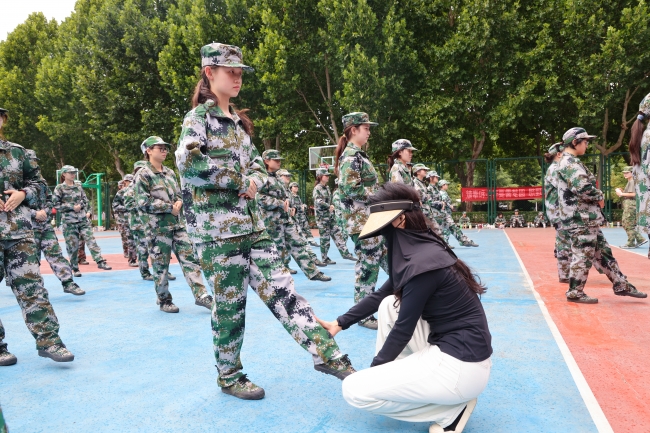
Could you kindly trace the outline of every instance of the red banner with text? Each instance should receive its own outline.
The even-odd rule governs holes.
[[[540,199],[543,198],[542,186],[524,186],[522,187],[510,187],[496,188],[496,196],[497,201],[528,200]],[[487,187],[478,188],[461,188],[461,201],[488,201]]]

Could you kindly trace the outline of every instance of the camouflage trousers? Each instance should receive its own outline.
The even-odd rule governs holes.
[[[456,238],[460,245],[466,245],[470,240],[462,231],[458,225],[454,222],[451,216],[448,215],[435,222],[440,226],[443,238],[447,244],[451,235],[452,235]]]
[[[347,249],[346,242],[339,227],[335,224],[335,220],[332,214],[320,214],[316,216],[316,220],[319,232],[320,240],[320,247],[322,259],[324,261],[328,259],[328,254],[330,246],[330,238],[333,238],[336,246],[342,256],[345,256],[349,254]]]
[[[613,256],[612,251],[599,227],[578,227],[567,230],[571,244],[571,260],[569,278],[569,289],[566,293],[567,298],[576,298],[584,296],[584,288],[586,284],[589,271],[593,265],[604,273],[613,284],[613,288],[614,292],[624,291],[628,289],[628,283],[626,277],[620,270],[617,261]]]
[[[296,225],[301,233],[303,233],[306,239],[309,239],[313,237],[309,224],[307,216],[305,213],[296,213],[295,217]]]
[[[359,234],[353,234],[351,237],[354,241],[357,258],[355,265],[355,287],[354,300],[355,304],[363,299],[374,291],[378,277],[380,267],[388,273],[387,258],[387,250],[382,236],[378,236],[362,240],[358,240]]]
[[[565,230],[556,229],[556,235],[554,255],[557,260],[558,277],[560,282],[565,282],[569,281],[571,262],[571,239],[569,233]]]
[[[63,255],[62,249],[60,248],[57,237],[53,229],[49,228],[43,231],[34,230],[34,240],[38,251],[39,263],[40,264],[41,251],[42,252],[54,273],[64,286],[72,282],[73,278],[72,270],[70,264]]]
[[[87,258],[85,251],[85,243],[83,239],[79,239],[78,258],[78,263],[85,262]]]
[[[138,230],[131,230],[134,240],[136,251],[137,260],[140,273],[143,278],[151,275],[149,268],[149,240],[144,231]]]
[[[300,268],[310,280],[320,272],[315,263],[317,258],[306,241],[303,236],[299,234],[296,225],[290,221],[285,224],[268,224],[267,231],[275,243],[283,264],[288,268],[290,260],[292,256]]]
[[[149,254],[152,260],[153,275],[157,296],[160,301],[172,301],[172,296],[169,291],[168,272],[172,251],[176,255],[187,283],[190,287],[194,296],[197,300],[207,293],[201,274],[201,269],[192,244],[185,229],[180,229],[176,230],[170,230],[160,231],[151,234]]]
[[[122,244],[124,253],[127,258],[129,262],[134,262],[137,260],[137,256],[135,243],[133,235],[128,224],[124,223],[118,225],[118,229],[121,235]]]
[[[65,223],[63,227],[63,232],[66,244],[66,249],[72,270],[78,270],[79,268],[78,258],[79,244],[80,239],[83,239],[88,246],[94,261],[98,264],[105,261],[101,255],[101,251],[94,237],[90,223],[87,221],[76,223]]]
[[[240,356],[244,335],[245,325],[247,290],[249,285],[297,343],[310,353],[316,365],[341,357],[339,347],[329,333],[316,322],[313,311],[308,301],[295,291],[293,279],[284,266],[274,244],[265,231],[239,237],[203,243],[196,243],[196,247],[205,277],[214,293],[214,301],[212,311],[212,328],[216,365],[219,374],[218,383],[220,387],[227,387],[235,383],[242,374],[243,367]]]
[[[58,334],[59,328],[58,320],[50,303],[48,292],[44,287],[42,278],[40,274],[39,253],[33,239],[25,239],[6,241],[0,241],[0,259],[7,282],[14,294],[22,311],[23,317],[28,329],[35,339],[37,349],[44,349],[53,345],[61,344],[61,340]],[[6,333],[0,322],[0,347],[7,346],[3,341]]]
[[[633,199],[624,199],[623,204],[622,225],[625,230],[628,237],[627,246],[634,246],[637,244],[646,241],[637,229],[637,220],[636,201]]]

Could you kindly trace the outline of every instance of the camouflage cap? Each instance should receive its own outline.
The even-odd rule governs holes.
[[[236,46],[213,42],[213,43],[203,46],[200,51],[202,63],[201,63],[202,67],[209,66],[221,66],[226,67],[241,68],[246,71],[253,72],[253,68],[242,63],[243,59],[242,50]]]
[[[426,178],[436,177],[440,178],[439,174],[435,171],[437,170],[431,170],[427,173]]]
[[[514,209],[514,212],[519,212],[519,210],[518,209]]]
[[[160,145],[171,146],[167,143],[161,138],[157,136],[151,136],[146,139],[146,140],[142,142],[141,147],[142,153],[145,154],[147,149],[152,147],[156,145]]]
[[[632,172],[633,168],[632,166],[627,166],[623,168],[622,173],[628,173]]]
[[[343,128],[354,125],[367,124],[371,126],[377,126],[379,123],[369,121],[369,117],[367,113],[361,112],[354,112],[346,114],[342,118]]]
[[[297,187],[299,187],[298,183],[296,182],[291,182],[289,185],[290,188]]]
[[[569,144],[575,139],[586,139],[591,140],[597,136],[588,134],[584,128],[578,127],[573,127],[564,133],[562,140],[565,145]]]
[[[133,182],[134,178],[135,177],[131,174],[128,174],[124,176],[123,181]]]
[[[39,161],[40,160],[36,154],[37,153],[33,150],[29,149],[25,149],[25,155],[31,160]]]
[[[650,116],[650,94],[647,94],[641,102],[639,106],[639,113],[637,117],[640,121],[642,121],[648,117]]]
[[[326,168],[320,168],[316,170],[316,176],[330,176],[330,173],[328,169]]]
[[[281,160],[285,159],[281,157],[279,151],[274,149],[268,149],[263,152],[262,157],[265,160],[271,159],[276,160]]]
[[[418,164],[414,164],[412,167],[412,171],[414,174],[421,170],[425,170],[429,171],[430,169],[423,164],[419,163]]]
[[[61,173],[75,173],[79,171],[74,167],[70,165],[65,165],[60,169],[61,171]]]
[[[466,215],[466,213],[468,212],[464,211],[463,210],[462,215]]]
[[[280,176],[291,176],[291,174],[288,170],[284,169],[281,169],[277,171],[277,175]]]
[[[118,187],[122,187],[124,183],[124,180],[121,180],[117,182]]]
[[[141,160],[134,162],[134,172],[138,169],[146,166],[147,162],[148,161]]]
[[[549,150],[548,151],[549,154],[554,155],[564,150],[564,143],[562,142],[557,142],[550,146]]]
[[[417,151],[417,149],[413,147],[410,141],[406,139],[398,139],[392,143],[392,153],[405,149],[410,149],[413,151]]]
[[[1,108],[0,109],[0,115],[5,114],[9,112],[7,109]]]
[[[443,179],[439,181],[438,185],[442,187],[442,186],[447,185],[450,183],[447,180]]]

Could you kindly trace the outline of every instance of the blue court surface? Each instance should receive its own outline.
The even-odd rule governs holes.
[[[26,328],[11,289],[0,290],[0,316],[6,328],[9,350],[18,357],[18,365],[0,368],[0,401],[11,432],[412,432],[428,432],[428,424],[402,422],[352,409],[341,397],[341,381],[314,371],[311,356],[298,346],[250,289],[246,333],[242,355],[244,370],[248,377],[266,390],[266,398],[260,401],[242,401],[222,393],[217,385],[212,348],[209,311],[196,305],[177,264],[170,267],[179,278],[169,284],[180,314],[166,314],[158,311],[153,283],[141,280],[137,270],[86,273],[76,281],[88,292],[80,298],[63,293],[59,281],[52,275],[43,276],[60,323],[62,339],[77,358],[72,363],[62,364],[37,356],[33,339]],[[455,253],[470,264],[490,289],[482,296],[493,338],[493,373],[465,432],[595,432],[596,428],[506,236],[501,230],[470,230],[466,233],[481,246],[476,248],[456,247]],[[328,283],[308,281],[300,271],[295,277],[297,291],[309,300],[318,316],[331,321],[353,305],[354,262],[342,260],[332,244],[331,257],[338,263],[324,270],[334,280]],[[336,337],[343,352],[348,353],[356,369],[368,368],[374,354],[375,331],[355,326]],[[121,253],[120,239],[103,233],[97,239],[105,253]],[[387,277],[381,272],[379,284]]]

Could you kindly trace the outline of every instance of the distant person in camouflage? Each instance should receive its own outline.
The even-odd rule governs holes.
[[[644,239],[637,229],[636,200],[636,189],[632,171],[633,167],[628,166],[623,169],[622,173],[628,182],[623,190],[616,188],[615,192],[621,199],[623,207],[622,224],[628,237],[628,242],[620,247],[626,249],[636,248],[641,246],[649,241]]]
[[[243,374],[240,353],[243,342],[246,317],[246,297],[249,284],[293,339],[312,355],[315,369],[342,379],[355,371],[346,355],[342,355],[332,336],[315,321],[313,310],[307,301],[295,291],[294,282],[281,260],[274,243],[260,218],[255,199],[258,188],[264,186],[267,176],[262,159],[252,142],[253,124],[244,112],[236,111],[230,104],[230,99],[238,95],[242,82],[242,69],[249,67],[241,63],[241,51],[238,47],[214,43],[201,48],[202,64],[201,76],[192,99],[193,109],[185,115],[176,156],[176,163],[179,169],[188,231],[198,253],[205,276],[214,291],[215,299],[212,311],[212,328],[216,364],[219,374],[218,383],[224,393],[244,399],[262,399],[265,394],[263,389],[252,382]]]
[[[3,127],[8,118],[7,110],[0,108],[0,183],[3,187],[0,197],[0,265],[2,272],[13,292],[22,311],[23,317],[28,329],[36,341],[39,356],[48,357],[58,362],[68,362],[74,360],[74,355],[65,347],[59,336],[59,323],[51,304],[40,273],[38,250],[33,238],[31,210],[40,207],[45,199],[45,191],[46,187],[37,164],[29,160],[22,146],[6,141],[3,134]],[[17,361],[16,357],[8,351],[5,340],[5,331],[0,320],[0,366],[14,365]]]
[[[505,218],[503,215],[503,213],[499,213],[495,219],[495,220],[494,224],[496,228],[502,229],[506,227],[507,223]]]
[[[101,255],[101,251],[95,240],[89,218],[91,214],[88,210],[88,200],[80,182],[76,181],[77,169],[69,165],[64,165],[61,170],[62,183],[57,185],[52,196],[52,203],[54,207],[61,216],[61,220],[63,224],[63,232],[66,243],[67,254],[75,277],[80,277],[78,259],[79,239],[83,239],[88,245],[93,258],[99,269],[108,270],[112,269]]]
[[[549,165],[544,180],[544,192],[546,212],[550,223],[556,230],[556,238],[554,252],[557,262],[559,283],[569,283],[569,278],[571,263],[571,239],[569,233],[560,223],[558,187],[558,178],[556,173],[563,155],[564,148],[563,141],[552,145],[544,156],[545,160]]]
[[[402,183],[408,185],[412,185],[412,175],[410,166],[413,154],[417,149],[413,147],[411,142],[406,139],[399,139],[391,144],[392,153],[388,160],[390,182],[397,183]]]
[[[448,242],[449,236],[453,234],[461,246],[472,247],[478,247],[479,245],[465,235],[460,228],[453,220],[452,216],[453,206],[447,191],[449,183],[443,179],[438,182],[440,198],[445,204],[444,211],[444,218],[441,225],[440,224],[444,240]]]
[[[533,226],[537,228],[543,227],[544,229],[548,224],[548,222],[545,215],[544,216],[544,212],[540,211],[533,221]]]
[[[112,205],[113,213],[115,217],[122,240],[123,249],[125,258],[127,258],[129,266],[134,267],[138,267],[137,260],[137,255],[135,243],[128,221],[129,213],[126,208],[124,201],[124,195],[133,180],[133,175],[127,174],[122,181],[118,184],[120,189],[117,192],[113,200]]]
[[[69,263],[64,257],[57,238],[49,218],[52,208],[52,195],[47,186],[44,191],[45,195],[45,201],[41,202],[36,209],[31,209],[32,222],[32,226],[34,233],[34,240],[39,252],[39,264],[42,252],[55,275],[61,282],[65,293],[69,293],[78,296],[86,294],[73,280],[73,272]],[[38,168],[38,158],[33,150],[25,150],[26,154],[35,167]]]
[[[275,243],[282,260],[289,272],[293,274],[298,272],[289,268],[290,259],[292,256],[308,279],[318,281],[331,281],[331,278],[319,271],[317,266],[326,266],[324,262],[319,261],[314,253],[308,245],[304,237],[299,234],[293,219],[290,215],[290,202],[289,195],[282,180],[278,178],[280,170],[282,158],[277,150],[266,150],[262,156],[268,175],[265,182],[257,192],[257,200],[266,229]]]
[[[428,206],[431,212],[433,222],[434,220],[440,227],[446,216],[445,207],[446,207],[445,203],[442,199],[438,185],[440,178],[439,174],[434,170],[429,170],[425,177],[428,183],[427,187],[428,199]]]
[[[635,183],[637,207],[637,228],[642,232],[650,236],[650,124],[647,119],[650,119],[650,93],[644,97],[639,106],[639,110],[637,114],[637,118],[631,128],[631,135],[629,145],[630,159],[630,163],[633,168],[633,178]],[[648,258],[650,258],[650,249],[648,253]]]
[[[377,173],[368,156],[361,148],[367,144],[370,134],[370,127],[378,124],[370,121],[367,113],[359,112],[354,112],[342,116],[343,132],[340,138],[335,151],[335,173],[339,178],[339,188],[341,192],[341,207],[343,219],[347,222],[347,232],[354,242],[357,259],[355,266],[355,304],[374,291],[378,276],[380,267],[387,271],[386,248],[382,237],[360,240],[359,235],[368,218],[367,207],[369,198],[378,188],[378,178]],[[363,327],[376,330],[378,325],[374,315],[362,320],[358,324]]]
[[[462,216],[459,218],[458,225],[462,228],[471,228],[471,221],[466,212],[462,212]]]
[[[357,260],[347,249],[346,240],[336,223],[335,210],[332,193],[328,185],[330,175],[328,170],[324,168],[316,169],[316,176],[315,185],[312,194],[314,205],[316,221],[319,231],[320,241],[319,239],[322,261],[326,264],[337,264],[328,257],[330,245],[330,238],[333,238],[336,246],[343,259],[352,260]]]
[[[432,171],[423,164],[415,164],[412,168],[413,177],[412,181],[414,189],[417,191],[421,198],[421,209],[424,214],[430,221],[432,229],[438,236],[442,237],[442,231],[436,220],[436,211],[432,207],[432,200],[428,182],[425,177]]]
[[[319,246],[313,239],[311,229],[309,225],[308,214],[308,206],[303,203],[299,195],[299,186],[297,182],[292,182],[289,184],[290,200],[290,205],[295,211],[294,217],[296,221],[297,228],[301,231],[311,246]]]
[[[183,203],[174,171],[162,165],[168,154],[169,145],[160,137],[152,136],[143,141],[141,148],[147,162],[139,172],[135,184],[135,195],[138,209],[141,213],[145,233],[148,237],[149,255],[152,259],[153,274],[158,303],[161,311],[168,313],[178,313],[179,309],[172,301],[172,297],[168,287],[168,271],[172,252],[174,253],[195,299],[195,304],[211,310],[213,299],[207,292],[202,279],[200,266],[180,215]]]
[[[344,241],[347,250],[347,242],[349,238],[347,231],[347,226],[346,222],[343,218],[342,214],[341,193],[340,189],[338,186],[338,178],[335,178],[335,183],[336,187],[332,194],[332,203],[334,207],[335,229],[333,230],[340,232],[340,235]],[[351,253],[348,260],[356,260],[356,256],[355,258]]]
[[[511,215],[509,224],[511,228],[521,228],[526,227],[525,217],[523,215],[519,214],[519,210],[515,208],[513,216]]]
[[[602,211],[604,204],[604,194],[596,187],[596,178],[578,158],[585,154],[589,143],[595,136],[588,135],[584,128],[575,127],[567,131],[563,137],[564,152],[556,172],[557,179],[560,227],[568,232],[571,244],[571,258],[569,289],[566,293],[567,301],[588,304],[598,303],[598,299],[585,295],[584,290],[591,265],[600,266],[607,277],[613,284],[614,293],[619,296],[629,296],[637,298],[646,298],[646,294],[638,291],[622,273],[600,228],[605,220]]]

